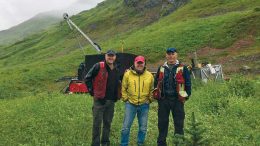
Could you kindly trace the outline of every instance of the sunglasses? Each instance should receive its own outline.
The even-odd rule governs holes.
[[[167,55],[173,55],[177,52],[167,52]]]
[[[140,65],[143,64],[145,63],[140,61],[136,63]]]
[[[107,54],[107,56],[112,57],[116,56],[113,54]]]

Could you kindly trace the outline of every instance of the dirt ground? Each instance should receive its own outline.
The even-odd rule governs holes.
[[[234,73],[243,73],[256,74],[260,75],[260,47],[256,49],[255,47],[251,47],[255,44],[255,41],[253,37],[247,37],[249,38],[239,40],[233,43],[233,45],[227,48],[214,48],[206,47],[199,49],[196,51],[198,60],[199,63],[206,62],[208,62],[212,64],[220,64],[223,66],[223,70],[224,74],[228,75]],[[154,64],[148,64],[147,66],[149,70],[153,72],[157,71],[158,66],[163,64],[165,60],[161,60]],[[185,64],[191,64],[190,58],[191,59],[193,55],[193,54],[194,53],[189,53],[185,59]]]

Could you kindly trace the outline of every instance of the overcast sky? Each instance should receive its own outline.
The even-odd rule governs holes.
[[[96,4],[104,0],[0,0],[0,30],[4,30],[16,25],[22,22],[31,18],[39,13],[48,11],[57,10],[68,9],[68,8],[72,11],[69,13],[75,12],[73,13],[79,12],[83,10],[89,9],[96,6]]]

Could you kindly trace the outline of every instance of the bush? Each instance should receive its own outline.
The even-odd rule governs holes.
[[[211,81],[201,86],[201,89],[196,89],[201,92],[201,95],[199,95],[203,98],[201,103],[205,106],[201,109],[207,113],[211,113],[217,115],[219,115],[222,109],[227,109],[229,106],[229,100],[230,94],[228,93],[228,89],[226,85],[221,83],[211,82]]]
[[[231,81],[227,83],[229,91],[230,94],[241,97],[250,97],[255,95],[255,93],[254,82],[250,80],[245,79],[245,78],[240,75],[239,76],[235,76]]]
[[[254,8],[255,13],[256,12],[259,12],[260,11],[260,7],[258,7]]]
[[[185,139],[186,145],[191,146],[196,146],[209,145],[209,139],[208,139],[204,137],[204,132],[205,134],[206,130],[204,127],[202,127],[203,124],[199,122],[196,121],[198,120],[196,120],[194,112],[192,112],[191,120],[189,124],[188,122],[189,128],[190,129],[185,129],[185,130],[190,136],[190,138],[187,138]]]
[[[208,104],[208,108],[210,109],[209,111],[214,114],[219,115],[221,110],[221,109],[225,109],[229,107],[229,102],[228,98],[222,97],[224,98],[211,98],[213,99],[209,101]]]

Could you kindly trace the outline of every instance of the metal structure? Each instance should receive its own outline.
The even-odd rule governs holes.
[[[83,37],[87,39],[92,46],[100,53],[101,53],[101,49],[99,45],[91,40],[76,24],[75,26],[75,23],[70,19],[68,14],[66,13],[64,13],[63,16],[64,20],[65,19],[69,26],[72,31],[73,29],[73,27],[77,29],[83,36]]]
[[[72,93],[88,93],[88,90],[84,80],[84,78],[92,66],[98,62],[102,61],[105,59],[105,55],[101,53],[101,47],[96,43],[91,40],[76,24],[72,22],[72,21],[67,13],[64,13],[63,16],[72,31],[75,29],[93,46],[98,53],[99,54],[86,54],[79,40],[75,34],[75,32],[73,32],[79,44],[79,46],[82,50],[84,54],[85,58],[85,61],[80,64],[78,71],[78,75],[74,77],[64,77],[57,80],[58,81],[70,80],[69,85],[63,88],[62,91],[63,92],[71,94]],[[117,53],[116,62],[118,66],[120,75],[122,77],[126,69],[133,65],[134,59],[136,55],[128,53]],[[123,43],[122,41],[122,52],[123,50]]]
[[[202,80],[203,82],[207,82],[209,80],[220,81],[224,79],[223,71],[222,70],[222,66],[220,65],[211,65],[209,64],[201,68],[196,68],[192,70],[192,74],[194,78],[198,78]]]

